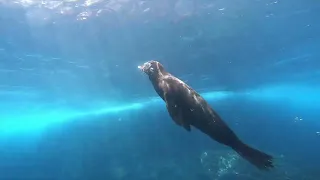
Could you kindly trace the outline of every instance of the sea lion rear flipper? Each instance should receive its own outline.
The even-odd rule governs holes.
[[[164,96],[166,104],[166,107],[169,113],[169,114],[176,124],[183,127],[188,131],[191,131],[190,123],[184,121],[186,120],[183,118],[182,109],[179,105],[178,101],[177,101],[176,97],[169,97],[171,96],[167,93],[165,93]]]

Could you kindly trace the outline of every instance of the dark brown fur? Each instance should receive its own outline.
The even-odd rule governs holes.
[[[260,169],[265,170],[273,167],[272,160],[272,156],[255,149],[243,143],[221,118],[199,94],[185,83],[179,79],[164,70],[163,66],[158,61],[149,61],[139,68],[146,73],[152,83],[154,88],[160,97],[165,101],[167,109],[171,117],[177,125],[181,126],[188,131],[191,131],[191,126],[195,127],[215,140],[220,143],[230,147],[236,151],[241,156]]]

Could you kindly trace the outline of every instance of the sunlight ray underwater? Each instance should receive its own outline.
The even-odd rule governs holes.
[[[138,102],[121,104],[104,103],[103,105],[97,105],[93,108],[82,110],[66,107],[59,105],[55,107],[50,106],[50,108],[47,107],[38,103],[30,103],[27,107],[34,106],[38,108],[27,108],[26,110],[22,111],[17,110],[14,103],[9,104],[3,101],[0,105],[0,109],[6,109],[6,112],[1,112],[0,119],[0,135],[5,135],[26,132],[35,132],[44,130],[48,127],[58,123],[68,122],[86,117],[99,116],[106,116],[111,114],[124,113],[128,113],[132,111],[139,111],[151,106],[162,105],[162,100],[157,97],[153,97]],[[300,85],[287,85],[282,84],[278,85],[271,85],[240,92],[234,92],[218,91],[202,93],[202,96],[208,101],[214,101],[225,100],[229,98],[235,98],[239,96],[264,102],[265,101],[280,102],[290,107],[294,106],[298,107],[311,108],[316,104],[320,104],[320,87],[317,88]]]

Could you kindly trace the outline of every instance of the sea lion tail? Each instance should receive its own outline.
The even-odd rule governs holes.
[[[238,142],[236,146],[232,147],[239,155],[261,170],[268,170],[274,167],[273,162],[273,158],[272,156],[253,148],[241,142]]]

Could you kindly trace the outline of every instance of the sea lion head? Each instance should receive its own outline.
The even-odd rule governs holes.
[[[160,75],[163,75],[164,73],[164,69],[162,65],[162,64],[157,61],[154,60],[148,61],[143,64],[143,65],[137,67],[145,73],[150,77],[156,77]]]

